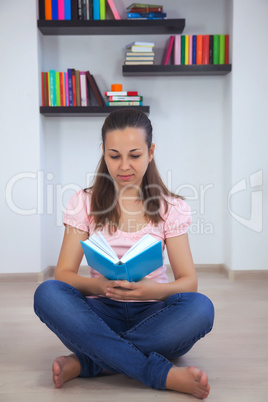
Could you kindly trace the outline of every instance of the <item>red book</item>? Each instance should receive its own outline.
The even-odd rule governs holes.
[[[225,35],[225,64],[229,64],[229,35]]]
[[[164,65],[168,65],[169,62],[171,58],[171,55],[174,43],[175,37],[176,36],[170,36],[169,40],[168,41],[166,52],[165,51],[163,62],[162,64]]]
[[[107,96],[111,96],[115,95],[122,96],[136,96],[138,95],[138,91],[108,91],[104,93],[106,97]]]
[[[73,97],[73,106],[77,106],[76,99],[76,84],[75,73],[75,69],[72,69],[72,81]]]
[[[203,47],[202,51],[203,55],[202,57],[203,61],[203,64],[209,64],[209,35],[203,35]]]
[[[61,106],[65,106],[65,96],[64,79],[64,73],[62,72],[59,73],[60,77],[60,92]]]
[[[202,35],[197,35],[196,44],[196,63],[197,65],[201,65],[203,61],[203,55],[202,57],[203,51],[203,39]]]
[[[51,102],[50,100],[50,96],[49,85],[50,87],[49,80],[49,73],[47,72],[45,73],[46,79],[45,81],[46,85],[46,89],[47,99],[46,106],[50,106]]]

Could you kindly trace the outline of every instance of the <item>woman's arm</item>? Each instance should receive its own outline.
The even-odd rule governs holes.
[[[69,284],[77,289],[84,295],[105,295],[107,287],[114,285],[114,281],[110,281],[102,276],[97,278],[86,278],[79,275],[78,270],[84,253],[83,252],[80,241],[85,241],[88,237],[88,233],[77,229],[66,224],[64,236],[60,253],[55,273],[55,279]]]
[[[158,283],[152,280],[145,278],[137,282],[120,281],[114,285],[120,287],[116,289],[112,287],[108,290],[108,297],[120,300],[164,300],[172,294],[184,292],[197,292],[197,277],[193,261],[187,234],[188,233],[178,236],[166,239],[167,252],[174,275],[175,281],[168,283]]]

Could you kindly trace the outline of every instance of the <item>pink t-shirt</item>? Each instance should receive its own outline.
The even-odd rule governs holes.
[[[111,236],[108,231],[108,225],[103,228],[101,232],[109,244],[114,250],[120,259],[131,246],[147,233],[154,237],[162,242],[163,261],[164,259],[165,239],[181,235],[187,232],[191,221],[191,214],[189,205],[183,199],[166,196],[165,197],[169,204],[167,213],[165,213],[164,203],[161,207],[160,213],[164,220],[160,222],[156,225],[149,223],[139,231],[133,232],[125,232],[118,229]],[[91,235],[101,229],[94,230],[94,222],[90,214],[90,203],[91,195],[81,190],[71,197],[66,207],[63,222],[65,224],[86,232]],[[151,273],[146,277],[160,283],[167,283],[168,279],[166,273],[166,266],[164,265]],[[101,275],[90,267],[90,277],[97,277]]]

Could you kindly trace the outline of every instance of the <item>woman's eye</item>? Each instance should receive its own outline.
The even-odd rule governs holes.
[[[131,155],[132,158],[136,159],[140,157],[140,155]]]
[[[117,155],[115,156],[111,156],[112,159],[118,159],[120,157]]]

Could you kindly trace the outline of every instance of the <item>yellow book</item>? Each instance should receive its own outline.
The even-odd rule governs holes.
[[[189,35],[185,35],[185,65],[188,65],[189,63]]]

